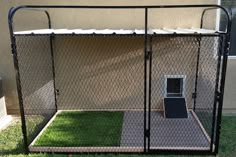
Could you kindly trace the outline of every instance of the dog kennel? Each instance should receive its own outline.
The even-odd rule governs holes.
[[[9,12],[9,23],[12,51],[16,73],[17,86],[22,122],[22,128],[26,152],[80,153],[163,153],[214,154],[218,152],[224,89],[230,34],[231,16],[224,7],[216,5],[168,5],[164,6],[20,6],[12,8]],[[140,16],[142,27],[131,29],[95,29],[52,29],[54,10],[61,9],[75,10],[79,13],[86,10],[110,13],[114,11],[121,14],[128,10],[134,19]],[[199,13],[199,28],[155,28],[149,23],[157,23],[161,21],[154,18],[162,9],[171,10],[177,14],[181,14],[178,9],[190,11],[197,9]],[[35,12],[45,13],[49,29],[44,29],[17,31],[13,28],[13,17],[18,10],[26,10],[30,13]],[[214,21],[220,10],[224,13],[227,20],[226,30],[210,29],[204,26],[204,22]],[[204,18],[210,10],[215,15],[210,18]],[[104,17],[104,21],[113,22],[118,19]],[[135,26],[141,23],[130,22]],[[95,18],[100,15],[92,13]],[[84,22],[92,22],[89,18]],[[169,15],[163,18],[169,19]],[[184,22],[188,19],[180,19]],[[128,18],[123,15],[122,19]]]

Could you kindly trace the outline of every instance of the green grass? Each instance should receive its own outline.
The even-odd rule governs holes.
[[[62,147],[85,146],[119,146],[120,142],[121,133],[123,120],[123,112],[99,112],[91,111],[87,112],[77,111],[70,112],[63,112],[57,115],[57,116],[44,132],[39,138],[36,142],[34,146],[51,146],[58,147],[62,146]]]
[[[24,149],[23,148],[23,138],[21,130],[21,125],[20,120],[16,120],[13,124],[8,127],[0,132],[0,157],[2,153],[3,154],[15,154],[22,153]]]
[[[20,119],[14,119],[11,125],[6,128],[7,129],[1,130],[0,131],[0,156],[2,156],[2,154],[11,154],[11,156],[15,154],[17,154],[17,155],[24,152],[23,142],[23,138],[21,126]],[[26,117],[27,127],[28,125],[30,129],[27,129],[29,135],[30,135],[35,131],[37,127],[43,123],[44,119],[42,116],[34,116],[32,117]],[[30,138],[29,136],[28,138]]]
[[[220,157],[236,157],[236,116],[223,116],[222,127],[221,131],[220,146],[220,153],[219,151]]]
[[[0,131],[0,156],[4,156],[2,150],[4,150],[7,155],[5,156],[14,157],[24,157],[27,155],[23,155],[23,151],[21,130],[20,121],[17,121],[17,122],[13,124],[9,127],[6,129],[2,131]],[[236,155],[236,116],[225,116],[224,114],[223,118],[222,123],[221,135],[219,153],[218,157],[235,157]],[[71,157],[105,157],[103,156],[110,157],[145,157],[145,155],[111,155],[107,154],[109,155],[74,155]],[[52,154],[30,154],[26,156],[29,157],[68,157],[68,155]],[[147,157],[160,157],[165,155],[147,155]],[[175,157],[178,155],[168,155],[168,157]],[[182,157],[188,157],[186,156],[179,156]],[[196,157],[198,156],[193,156]]]

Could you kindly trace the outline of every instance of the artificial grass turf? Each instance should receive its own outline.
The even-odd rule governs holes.
[[[122,128],[123,118],[123,112],[112,112],[90,111],[64,111],[66,112],[59,113],[53,121],[47,128],[43,133],[37,140],[33,146],[42,146],[67,147],[90,146],[120,146],[120,141]]]

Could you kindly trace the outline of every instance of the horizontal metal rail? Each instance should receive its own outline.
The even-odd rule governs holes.
[[[227,20],[227,29],[225,33],[227,33],[231,30],[229,29],[228,29],[231,22],[231,15],[228,11],[227,9],[222,6],[213,4],[207,4],[205,5],[154,5],[136,6],[85,6],[67,5],[24,5],[11,8],[8,15],[8,19],[10,31],[11,31],[13,35],[13,18],[15,14],[18,10],[25,9],[51,9],[49,8],[54,9],[159,9],[164,8],[168,9],[174,8],[209,8],[220,9],[226,14]],[[203,10],[203,15],[206,10],[206,9]]]

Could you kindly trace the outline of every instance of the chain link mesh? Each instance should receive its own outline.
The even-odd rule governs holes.
[[[152,78],[152,108],[162,112],[151,112],[151,149],[158,149],[162,148],[167,149],[181,149],[186,150],[191,149],[210,150],[211,135],[213,119],[212,119],[215,97],[215,86],[217,77],[218,61],[218,54],[220,43],[219,37],[181,36],[174,35],[172,36],[164,36],[162,37],[154,36],[153,39]],[[166,81],[167,77],[180,78],[184,78],[183,88],[183,93],[188,110],[188,119],[165,119],[163,113],[163,98],[166,97]],[[194,107],[194,95],[196,95],[196,101]],[[196,71],[198,76],[196,81]],[[199,64],[198,69],[196,69],[198,64]],[[195,94],[195,89],[197,93]]]
[[[41,152],[50,150],[56,152],[71,152],[75,151],[90,152],[126,152],[143,151],[144,147],[144,43],[144,37],[136,35],[120,35],[115,36],[97,35],[53,35],[53,46],[55,74],[55,88],[54,90],[52,58],[50,48],[50,36],[44,35],[29,36],[16,36],[23,104],[26,118],[27,135],[30,143],[35,139],[34,143],[30,146],[32,150]],[[188,36],[163,36],[153,35],[152,40],[152,64],[151,121],[150,141],[151,149],[158,149],[205,150],[210,148],[210,138],[212,134],[213,111],[215,96],[215,85],[217,80],[218,60],[218,52],[222,41],[217,37],[207,36],[201,37],[196,35]],[[163,113],[163,99],[166,93],[166,87],[165,80],[167,76],[184,77],[183,93],[188,109],[188,119],[165,119]],[[195,107],[193,94],[196,90],[197,94]],[[57,91],[57,107],[56,105],[54,91]],[[34,139],[38,133],[44,128],[41,135]],[[197,64],[199,63],[197,81],[196,79]],[[148,123],[148,113],[146,119]],[[46,125],[50,119],[50,124]]]
[[[29,36],[25,37],[23,36],[19,36],[16,41],[17,47],[17,53],[19,69],[22,92],[22,98],[23,100],[27,131],[28,143],[30,143],[42,129],[51,118],[56,111],[55,102],[53,81],[52,64],[50,49],[50,42],[48,36]]]
[[[143,132],[144,128],[143,119],[143,83],[144,63],[143,46],[144,42],[143,37],[139,36],[135,38],[131,36],[80,36],[60,35],[53,37],[53,44],[56,82],[56,90],[58,91],[57,100],[58,111],[53,121],[46,128],[34,144],[35,147],[54,147],[54,151],[60,151],[59,147],[67,147],[67,151],[73,151],[70,147],[84,147],[82,151],[106,151],[111,152],[116,150],[115,146],[121,148],[116,151],[128,151],[143,150]],[[53,95],[53,80],[49,42],[49,36],[22,36],[17,38],[20,71],[21,75],[25,112],[27,120],[35,120],[35,115],[45,118],[45,113],[51,116],[55,114],[55,103]],[[34,122],[36,128],[32,128],[27,122],[27,130],[40,130],[43,128]],[[29,97],[32,93],[41,98],[45,98],[45,101],[39,101],[34,97]],[[88,149],[85,147],[93,147],[93,149]],[[29,136],[32,132],[28,131]]]
[[[58,99],[58,105],[59,109],[74,110],[78,109],[83,110],[108,110],[143,109],[143,46],[144,42],[142,37],[135,38],[131,37],[112,36],[108,37],[90,36],[55,36],[55,55],[56,77],[56,86],[60,92]]]
[[[197,89],[196,108],[195,112],[209,136],[209,137],[213,138],[213,144],[215,141],[214,136],[216,129],[217,112],[218,110],[217,92],[219,92],[222,64],[222,56],[223,42],[223,38],[221,37],[216,37],[211,39],[211,41],[207,42],[205,41],[208,41],[207,37],[203,37],[201,43],[201,50],[199,60],[199,67],[198,80]],[[216,110],[215,113],[215,117],[214,114],[214,106]]]

